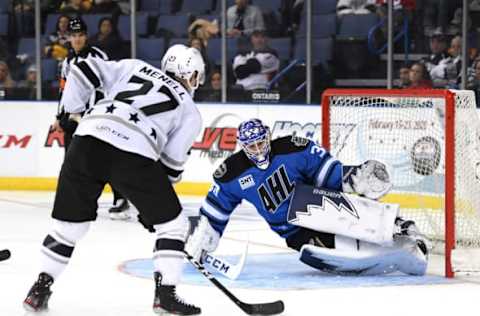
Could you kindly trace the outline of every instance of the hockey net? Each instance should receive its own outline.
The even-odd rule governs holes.
[[[389,165],[394,187],[390,194],[385,197],[383,201],[400,204],[402,217],[415,220],[419,230],[430,238],[433,252],[445,255],[445,276],[452,277],[457,272],[480,272],[480,120],[476,109],[474,93],[470,91],[445,90],[352,90],[330,89],[325,91],[322,98],[322,143],[335,156],[345,164],[358,164],[368,159],[377,159]]]

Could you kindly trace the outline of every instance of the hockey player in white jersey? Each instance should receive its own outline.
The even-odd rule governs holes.
[[[205,253],[215,250],[233,211],[244,200],[250,202],[267,222],[272,230],[286,240],[286,245],[300,253],[299,259],[307,265],[326,272],[340,274],[381,274],[398,271],[414,275],[424,275],[427,265],[427,248],[424,238],[418,232],[413,222],[398,217],[399,205],[381,203],[376,200],[388,193],[392,186],[387,167],[379,161],[369,160],[357,166],[345,166],[329,154],[325,149],[306,139],[290,136],[270,140],[269,128],[256,118],[240,124],[237,140],[243,149],[226,159],[214,173],[214,182],[200,209],[200,222],[186,244],[186,250],[197,259],[201,259]]]
[[[176,288],[182,272],[184,255],[183,251],[188,225],[171,182],[179,181],[190,149],[202,126],[201,116],[192,99],[192,95],[204,76],[204,63],[200,54],[196,49],[177,44],[169,49],[162,60],[161,70],[139,60],[103,61],[90,59],[83,61],[83,65],[73,65],[67,79],[61,102],[68,113],[79,113],[85,110],[84,105],[94,89],[101,87],[106,96],[104,100],[87,110],[80,122],[61,170],[52,213],[53,227],[43,242],[40,274],[24,302],[24,308],[33,311],[46,310],[51,292],[50,287],[67,265],[77,243],[87,232],[90,222],[95,220],[97,215],[97,200],[106,183],[111,183],[137,207],[141,223],[157,236],[153,254],[155,289],[153,309],[158,313],[168,312],[179,315],[194,315],[200,313],[200,308],[186,303],[176,295]]]

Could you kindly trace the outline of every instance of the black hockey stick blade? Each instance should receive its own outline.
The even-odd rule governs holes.
[[[186,252],[185,253],[186,257],[192,265],[208,279],[248,315],[273,315],[282,313],[284,310],[284,304],[281,300],[273,302],[267,303],[254,303],[252,304],[246,303],[240,300],[221,283],[199,262]]]
[[[239,307],[246,313],[250,315],[274,315],[282,313],[284,310],[284,305],[283,301],[279,300],[278,301],[267,303],[251,304],[240,302]]]
[[[6,260],[10,258],[11,254],[11,252],[7,249],[3,249],[5,250],[0,250],[0,261]]]

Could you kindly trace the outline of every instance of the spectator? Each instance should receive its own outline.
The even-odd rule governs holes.
[[[461,58],[462,40],[461,36],[455,36],[451,41],[450,47],[448,51],[449,56],[446,58],[441,60],[438,65],[433,68],[430,72],[430,76],[431,76],[434,82],[446,80],[453,84],[457,83],[461,68]]]
[[[405,64],[401,66],[399,70],[399,82],[398,87],[401,88],[405,88],[409,87],[411,83],[410,80],[410,67],[407,65]]]
[[[299,29],[300,24],[302,16],[304,4],[304,0],[282,0],[280,10],[282,18],[281,17],[282,23],[282,29],[286,30],[286,34],[291,34]]]
[[[118,3],[111,0],[96,0],[94,5],[91,11],[91,13],[100,14],[104,13],[108,14],[112,14],[111,15],[115,25],[117,23],[118,17],[122,12],[120,7]]]
[[[234,73],[237,79],[236,84],[243,86],[244,90],[266,89],[268,82],[273,78],[274,74],[278,71],[280,63],[276,51],[267,46],[267,38],[263,30],[255,30],[251,35],[251,42],[252,48],[249,52],[241,53],[235,57],[233,64]]]
[[[430,55],[422,61],[426,66],[428,71],[431,72],[433,68],[439,64],[441,60],[448,58],[447,51],[447,41],[445,36],[441,33],[438,32],[433,34],[430,40],[429,47],[430,45]]]
[[[23,97],[27,99],[28,100],[34,100],[36,97],[36,89],[37,75],[37,71],[35,65],[32,65],[28,67],[26,75],[26,80],[23,80],[18,83],[18,88],[22,88],[26,91],[22,91],[23,93]]]
[[[476,99],[476,104],[478,108],[480,105],[480,58],[477,58],[473,63],[473,64],[471,68],[469,68],[469,73],[467,85],[467,89],[472,90],[474,91]]]
[[[421,6],[424,13],[423,19],[425,28],[424,29],[425,35],[429,35],[435,32],[446,33],[450,28],[449,21],[453,16],[456,9],[462,6],[462,0],[425,0],[423,1],[417,1]]]
[[[89,43],[93,46],[98,46],[102,50],[106,52],[110,59],[117,60],[124,58],[125,56],[123,49],[123,40],[113,22],[112,18],[106,17],[100,20],[98,24],[98,32],[93,36],[89,39]]]
[[[69,1],[65,1],[60,10],[61,13],[67,14],[71,17],[77,16],[86,13],[91,9],[93,1],[89,0],[67,0]]]
[[[11,77],[10,71],[8,66],[6,62],[2,61],[0,61],[0,88],[14,88],[16,85],[16,83]]]
[[[247,0],[235,0],[235,5],[231,6],[227,11],[227,35],[231,37],[250,36],[254,30],[264,30],[265,28],[263,17],[261,10],[257,7],[252,5],[249,5]]]
[[[218,68],[214,70],[213,71],[210,77],[209,84],[208,86],[203,89],[200,97],[199,100],[205,102],[220,102],[221,100],[222,83],[221,72]]]
[[[206,48],[203,43],[205,43],[199,38],[194,37],[189,39],[189,46],[197,49],[201,54],[205,64],[205,76],[208,77],[213,66],[207,55]]]
[[[219,35],[219,28],[217,19],[211,22],[207,20],[203,19],[197,19],[189,26],[188,33],[190,38],[198,38],[203,42],[203,46],[208,47],[208,40],[212,37]]]
[[[34,16],[35,0],[23,0],[21,1],[10,1],[13,6],[13,16],[12,16],[15,21],[15,35],[19,37],[33,37],[34,35],[35,18]],[[2,1],[8,1],[4,0]]]
[[[369,0],[339,0],[337,4],[337,15],[352,14],[367,14],[375,12],[375,1]]]
[[[69,45],[68,42],[68,25],[70,18],[66,15],[60,15],[57,21],[56,30],[48,36],[47,43],[44,49],[44,52],[46,56],[62,61],[68,54]]]
[[[420,63],[415,63],[411,66],[409,74],[410,84],[408,87],[410,89],[430,89],[434,86],[433,85],[428,72],[424,64]]]

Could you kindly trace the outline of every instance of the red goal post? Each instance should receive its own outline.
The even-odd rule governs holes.
[[[322,96],[322,144],[344,163],[358,163],[367,159],[378,159],[388,164],[393,171],[394,188],[392,192],[393,202],[399,201],[404,217],[413,217],[420,229],[433,240],[437,252],[439,244],[444,249],[445,261],[445,275],[452,278],[457,271],[476,271],[477,268],[463,267],[457,268],[452,257],[455,248],[469,250],[480,248],[480,217],[479,213],[480,199],[473,187],[480,185],[471,175],[479,170],[475,169],[480,165],[480,123],[476,109],[474,96],[471,91],[410,89],[327,89]],[[463,258],[463,254],[458,256],[461,265],[473,259]],[[473,161],[462,161],[473,157],[479,160]]]

